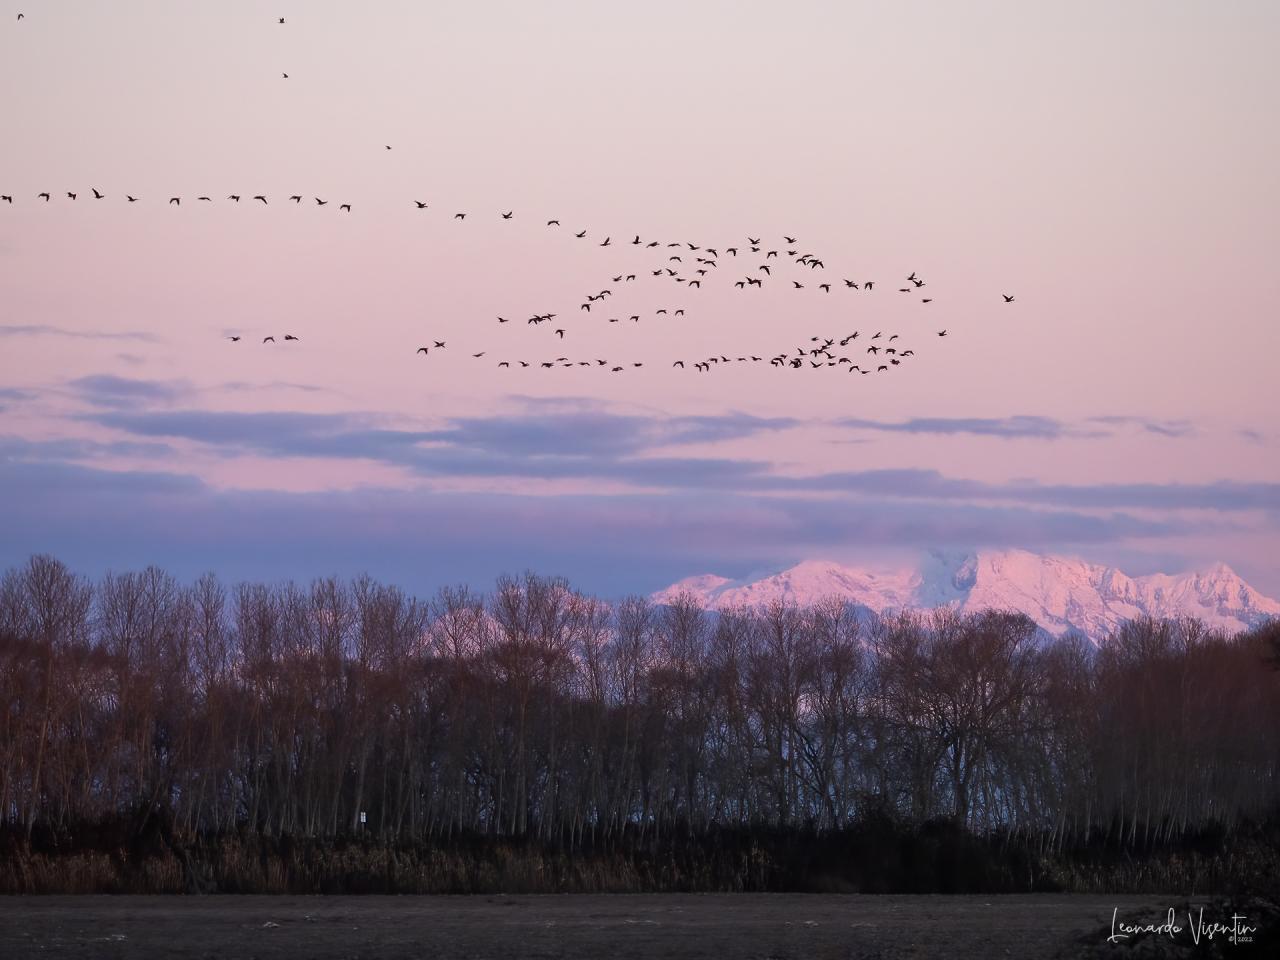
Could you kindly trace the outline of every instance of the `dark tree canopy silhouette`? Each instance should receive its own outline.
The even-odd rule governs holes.
[[[719,830],[839,832],[878,816],[909,824],[943,821],[976,835],[1026,835],[1051,849],[1093,840],[1127,849],[1262,820],[1276,810],[1280,735],[1280,674],[1268,668],[1280,635],[1275,625],[1227,638],[1194,621],[1132,621],[1097,647],[1077,637],[1045,642],[1027,617],[997,612],[861,618],[842,601],[708,613],[688,596],[660,608],[637,596],[612,605],[576,591],[565,580],[528,574],[501,578],[488,596],[449,587],[427,602],[367,578],[227,587],[210,574],[186,586],[155,567],[88,582],[45,555],[0,578],[0,828],[64,833],[142,809],[159,813],[179,838],[247,831],[266,837],[363,837],[394,844],[485,836],[591,849],[626,838],[661,841]]]

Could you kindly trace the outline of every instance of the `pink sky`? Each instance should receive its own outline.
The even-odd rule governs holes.
[[[404,513],[466,498],[476,573],[543,565],[589,579],[603,562],[641,590],[719,565],[887,555],[958,537],[1070,552],[1138,571],[1225,560],[1272,596],[1280,592],[1275,323],[1280,91],[1273,54],[1280,13],[1273,3],[507,3],[312,3],[7,3],[0,7],[0,83],[7,92],[0,211],[0,446],[8,504],[37,488],[48,519],[0,541],[0,564],[46,549],[87,567],[148,561],[234,572],[256,540],[200,539],[198,517],[254,516],[246,498],[280,497],[302,528],[317,501],[386,532],[366,535],[354,519],[321,548],[285,551],[252,571],[305,577],[341,555],[414,557]],[[715,280],[696,292],[648,276],[663,258],[625,243],[633,236],[724,247],[761,235],[772,250],[789,234],[827,265],[748,293],[730,285],[762,259],[720,264]],[[854,377],[745,364],[704,376],[669,364],[720,353],[768,355],[850,330],[897,332],[919,355],[889,376]],[[193,518],[185,535],[109,527],[58,526],[108,470],[120,475],[116,518],[157,510],[155,476],[197,480],[173,515]],[[983,485],[920,495],[774,481],[896,470]],[[618,376],[595,370],[497,369],[496,360],[563,355],[645,363]],[[799,515],[817,498],[854,517],[885,503],[896,525],[826,530]],[[762,466],[719,514],[710,462]],[[698,531],[630,550],[601,541],[666,527]],[[639,278],[588,316],[577,304],[625,271]],[[334,420],[220,421],[229,413],[333,415]],[[926,278],[933,304],[895,292],[910,271]],[[692,460],[696,483],[639,460]],[[841,277],[878,281],[871,296],[842,290]],[[550,310],[565,340],[523,318]],[[1029,498],[1023,481],[1080,489]],[[403,448],[462,457],[420,465]],[[260,337],[289,331],[303,340],[264,348]],[[437,338],[450,347],[423,359],[413,349]],[[683,319],[653,317],[658,306],[687,309]],[[688,417],[716,424],[689,436]],[[544,542],[560,520],[571,535]]]

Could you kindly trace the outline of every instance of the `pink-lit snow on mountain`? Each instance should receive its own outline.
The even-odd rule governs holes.
[[[1142,616],[1167,617],[1192,616],[1229,633],[1246,629],[1280,613],[1280,603],[1259,593],[1221,562],[1207,571],[1177,575],[1155,574],[1133,578],[1114,568],[1070,558],[1007,550],[955,555],[932,553],[916,568],[884,571],[850,567],[827,561],[807,560],[774,575],[739,581],[712,575],[692,576],[652,595],[655,602],[668,602],[678,594],[690,593],[710,609],[765,605],[778,599],[802,605],[835,596],[880,612],[951,606],[964,612],[996,608],[1025,613],[1049,633],[1060,635],[1074,628],[1096,641],[1126,620]]]

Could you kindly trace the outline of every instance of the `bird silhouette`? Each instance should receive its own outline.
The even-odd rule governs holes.
[[[479,358],[483,356],[484,356],[485,351],[480,351],[480,352],[473,354],[473,358]]]
[[[610,245],[610,241],[611,239],[610,237],[606,237],[605,241],[604,241],[599,245],[603,246],[607,246]]]
[[[316,197],[314,198],[316,205],[321,206],[328,204],[329,201]]]
[[[1003,300],[1007,303],[1014,302],[1015,298],[1011,295],[1006,295],[1002,294]]]
[[[261,201],[265,205],[269,204],[267,198],[263,195],[254,195],[252,199]]]
[[[73,192],[67,192],[66,196],[74,201],[77,197],[77,194]]]
[[[546,226],[560,226],[560,221],[558,220],[548,220]]]
[[[555,332],[562,340],[566,330],[562,329],[556,329]]]
[[[509,211],[502,214],[502,218],[507,220],[511,219],[513,215],[513,211]]]
[[[424,202],[415,200],[414,202],[416,205],[417,209],[426,209],[428,206],[428,204]]]
[[[93,195],[95,199],[103,199],[104,195],[95,188],[91,188]]]
[[[241,340],[241,336],[235,335],[231,335],[226,338],[234,342],[237,342]]]
[[[302,198],[301,195],[291,195],[288,199],[296,203],[300,203]]]
[[[461,220],[465,220],[466,213],[458,213],[454,215],[454,219]]]
[[[43,198],[47,203],[50,199],[50,194],[47,192],[43,192],[38,194],[38,198]]]
[[[938,332],[938,337],[943,337],[947,336],[947,330],[943,330]]]
[[[0,195],[0,201],[8,202],[8,203],[12,204],[12,196],[8,195]]]
[[[172,205],[180,205],[180,197],[171,197],[168,202]]]
[[[282,78],[287,79],[289,78],[289,75],[286,73],[282,73]]]
[[[211,202],[211,198],[207,196],[201,196],[197,197],[197,201],[202,201]]]
[[[433,341],[434,347],[439,348],[445,348],[446,345],[445,342],[439,341]]]
[[[429,355],[429,350],[426,346],[422,346],[417,349],[414,353],[420,353],[425,355]]]
[[[575,237],[580,238],[585,237],[587,232],[585,229],[580,232],[575,234]]]
[[[345,210],[347,212],[351,212],[351,204],[348,203],[339,205],[339,211]]]
[[[284,341],[296,341],[300,339],[298,337],[287,333],[284,337]]]
[[[263,338],[263,343],[272,342],[274,344],[275,340],[274,336],[268,336]]]
[[[241,195],[229,195],[227,199],[231,200],[238,203],[241,199]]]
[[[130,195],[126,195],[126,200],[131,203],[136,202],[139,199]]]

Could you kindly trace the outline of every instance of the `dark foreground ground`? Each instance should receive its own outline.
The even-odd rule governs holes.
[[[33,958],[415,958],[592,958],[761,958],[879,958],[936,957],[992,959],[1134,954],[1104,943],[1114,907],[1123,918],[1156,917],[1184,900],[1157,897],[1061,895],[951,896],[733,895],[616,895],[425,897],[236,897],[0,897],[0,957],[10,960]]]

